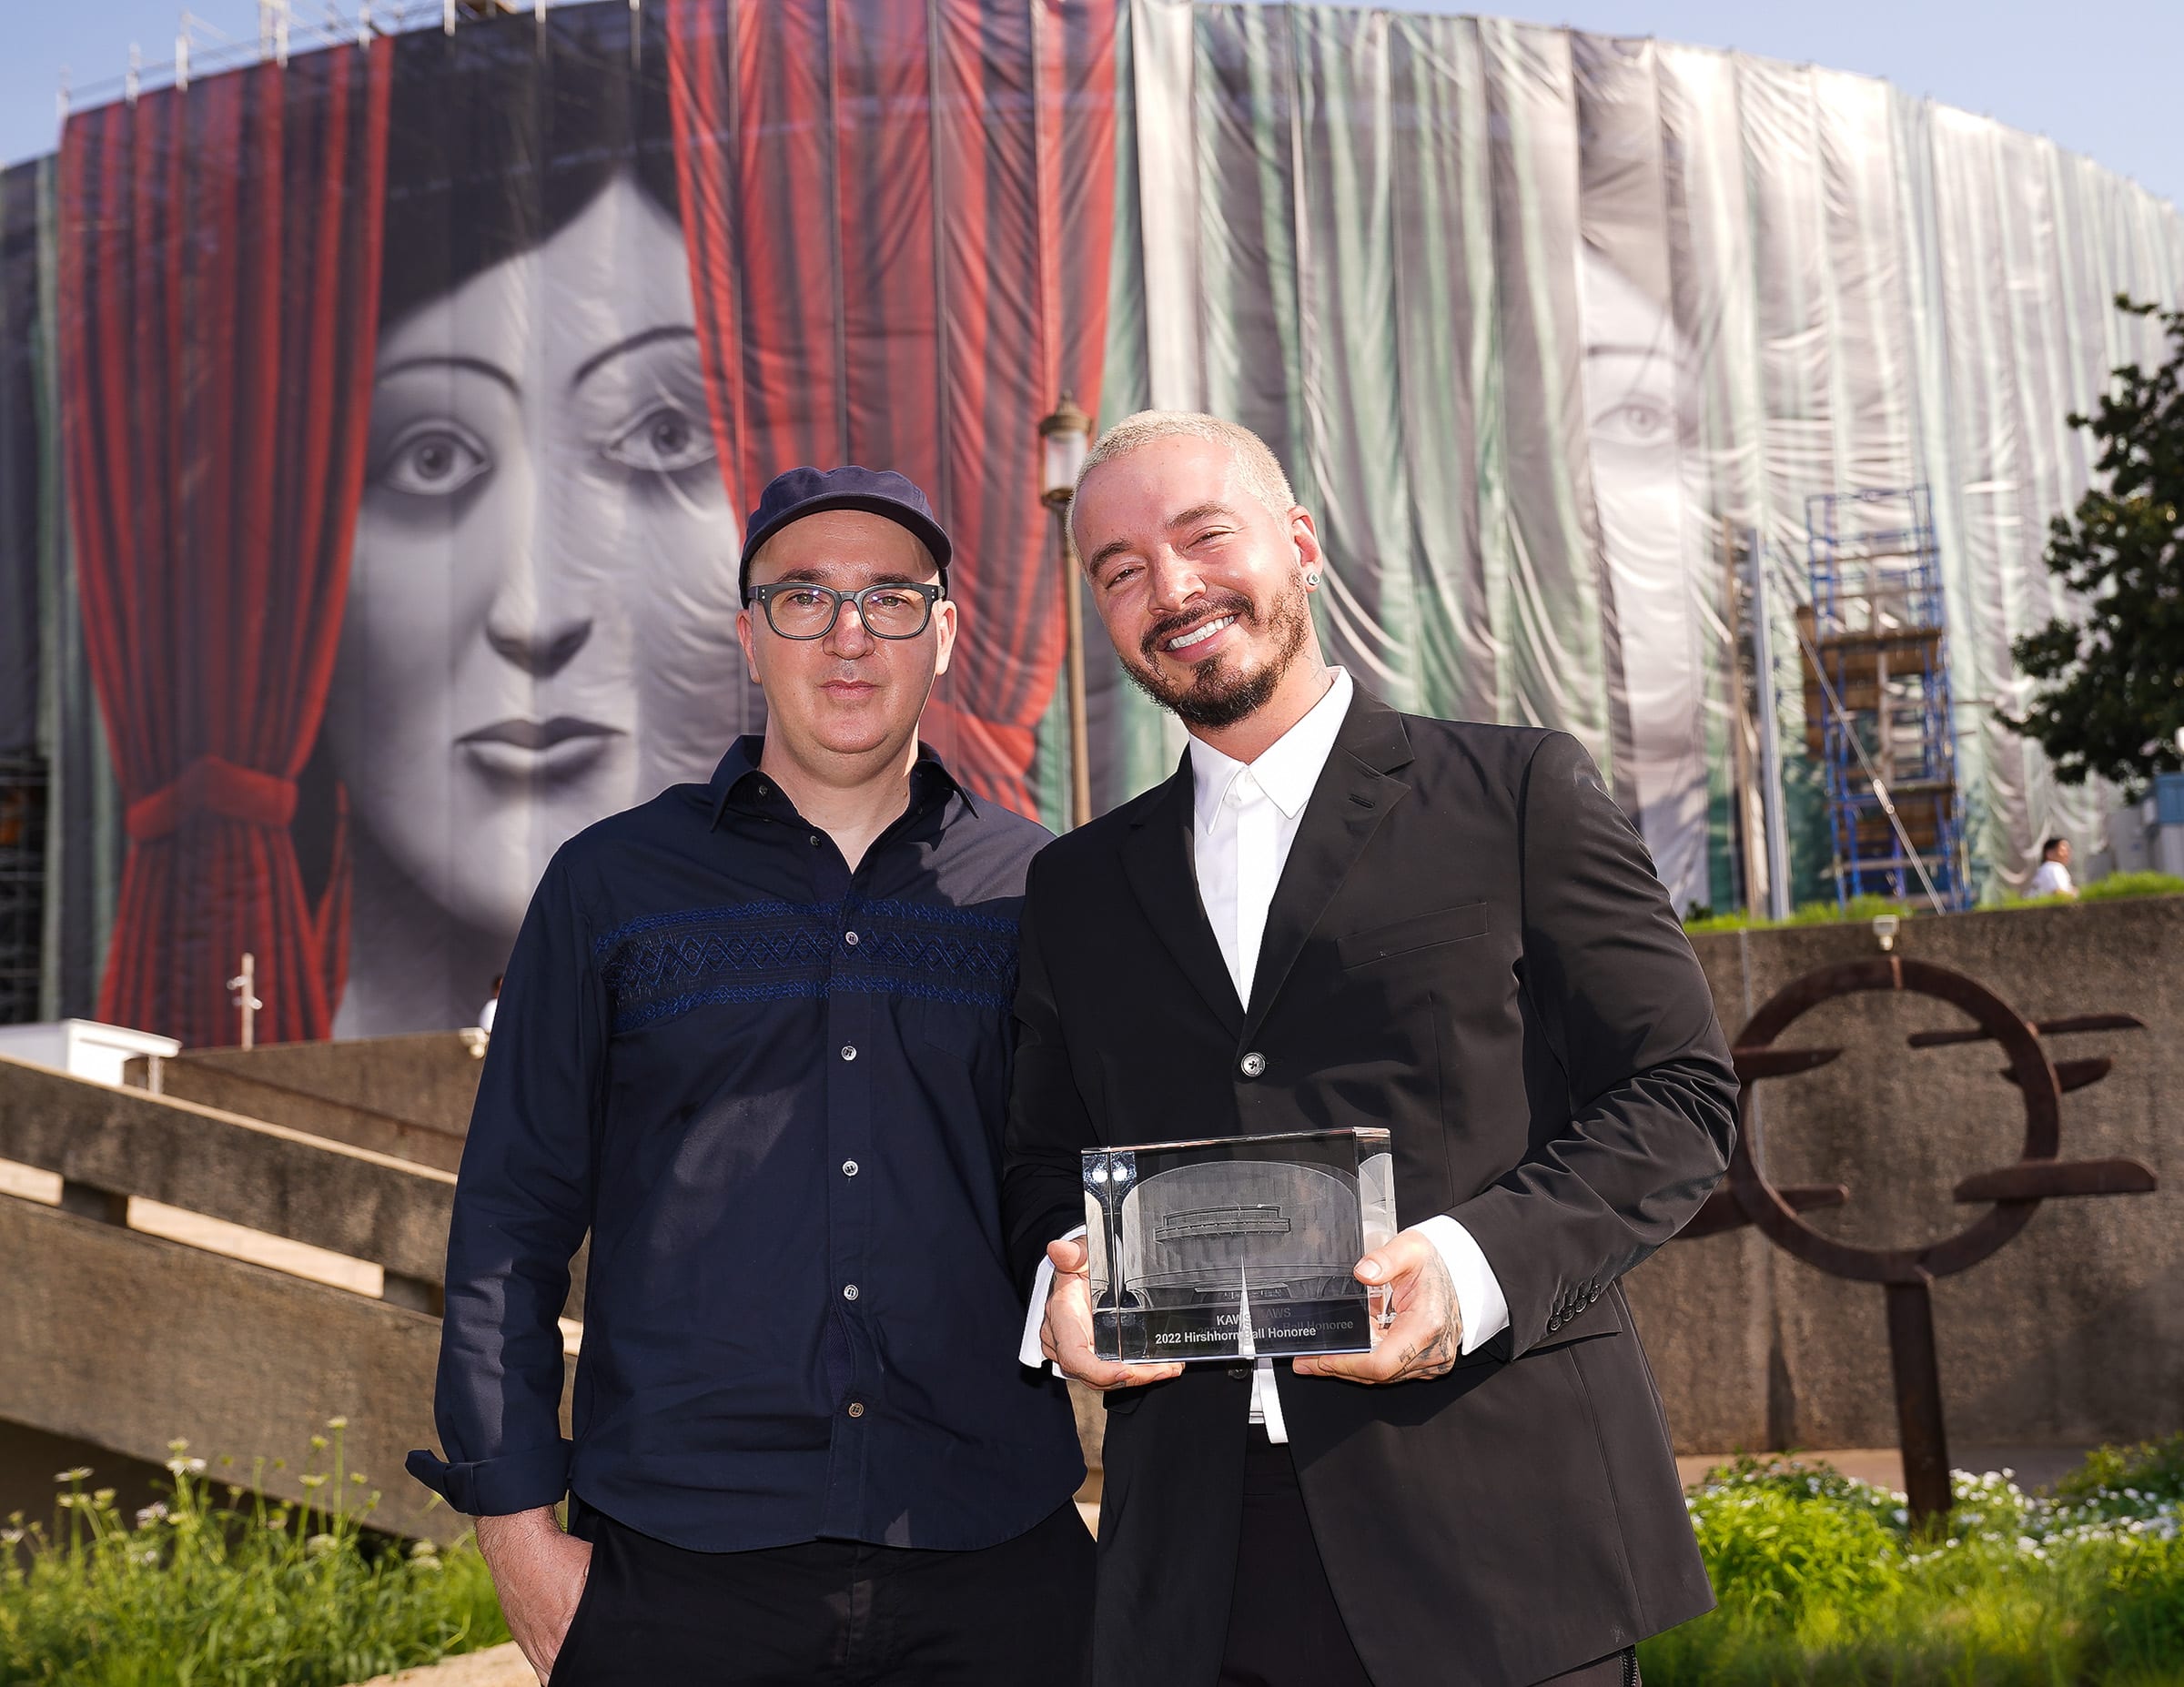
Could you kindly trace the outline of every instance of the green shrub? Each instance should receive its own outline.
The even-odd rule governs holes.
[[[1942,1531],[1915,1537],[1904,1498],[1815,1466],[1744,1461],[1713,1475],[1690,1499],[1694,1527],[1721,1601],[1717,1611],[1643,1643],[1641,1665],[1653,1687],[1810,1683],[1815,1687],[2177,1687],[2184,1682],[2184,1541],[2179,1538],[2184,1436],[2152,1447],[2101,1450],[2047,1497],[2027,1495],[2005,1476],[1955,1476],[1955,1505]]]
[[[2081,1465],[2059,1480],[2053,1490],[2057,1499],[2078,1507],[2098,1505],[2108,1495],[2118,1495],[2134,1505],[2150,1502],[2184,1503],[2184,1431],[2159,1441],[2131,1446],[2107,1446],[2095,1450]]]
[[[444,1551],[380,1535],[363,1525],[376,1500],[360,1473],[344,1471],[339,1419],[312,1444],[329,1467],[301,1478],[311,1502],[292,1507],[229,1487],[223,1503],[185,1442],[172,1443],[169,1497],[125,1520],[115,1509],[112,1490],[86,1490],[89,1470],[67,1471],[51,1525],[12,1520],[0,1533],[0,1687],[334,1687],[501,1641],[507,1635],[484,1562],[469,1542]]]
[[[2085,901],[2184,894],[2184,878],[2152,871],[2113,874],[2078,887],[2078,900]]]
[[[1818,1604],[1866,1601],[1891,1592],[1901,1583],[1899,1555],[1874,1505],[1864,1502],[1843,1477],[1794,1467],[1772,1471],[1747,1460],[1690,1503],[1694,1525],[1720,1603],[1794,1622]]]

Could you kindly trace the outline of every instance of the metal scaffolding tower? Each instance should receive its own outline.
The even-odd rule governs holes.
[[[1822,765],[1839,902],[1867,893],[1905,900],[1928,891],[1948,907],[1964,906],[1967,889],[1943,611],[1943,590],[1929,487],[1814,494],[1806,502],[1810,605],[1797,611],[1805,667],[1807,748]]]
[[[44,761],[33,757],[0,756],[0,1025],[32,1022],[39,1019],[46,818],[47,775]]]

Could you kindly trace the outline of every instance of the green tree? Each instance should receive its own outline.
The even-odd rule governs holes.
[[[2069,516],[2051,520],[2045,566],[2086,603],[2083,621],[2058,619],[2012,643],[2017,664],[2038,686],[2024,718],[1999,712],[2003,722],[2039,742],[2065,783],[2078,783],[2093,773],[2135,789],[2153,773],[2184,767],[2184,310],[2165,311],[2118,294],[2118,308],[2142,318],[2159,315],[2169,336],[2169,357],[2150,374],[2133,362],[2114,371],[2116,385],[2092,417],[2072,414],[2070,426],[2088,430],[2100,445],[2096,483]]]

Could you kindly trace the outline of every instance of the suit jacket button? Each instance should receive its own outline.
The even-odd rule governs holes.
[[[1551,1317],[1548,1322],[1548,1328],[1550,1332],[1558,1331],[1561,1326],[1562,1320],[1559,1317]]]
[[[1246,1078],[1255,1078],[1262,1075],[1268,1064],[1262,1053],[1252,1051],[1246,1054],[1239,1062],[1239,1070]]]
[[[1252,1366],[1239,1364],[1227,1367],[1228,1375],[1232,1378],[1240,1379],[1249,1378],[1252,1373]]]

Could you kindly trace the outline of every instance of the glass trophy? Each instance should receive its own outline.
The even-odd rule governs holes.
[[[1082,1153],[1095,1352],[1107,1360],[1161,1362],[1369,1352],[1390,1314],[1386,1288],[1368,1288],[1352,1275],[1361,1256],[1396,1233],[1390,1132],[1370,1127],[1087,1149]]]

